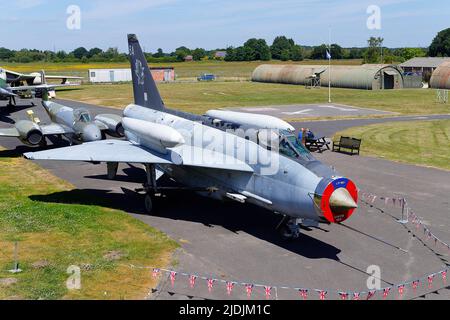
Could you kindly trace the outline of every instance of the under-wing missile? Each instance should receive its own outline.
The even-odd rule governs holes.
[[[122,121],[125,132],[125,135],[129,141],[151,149],[158,152],[166,154],[167,152],[167,148],[172,148],[184,144],[185,140],[181,134],[174,128],[164,125],[136,119],[124,117]]]
[[[271,116],[267,115],[246,113],[240,112],[217,110],[210,110],[205,114],[212,118],[219,119],[223,121],[230,122],[246,126],[257,129],[274,129],[291,131],[291,132],[295,131],[295,128],[284,120]]]

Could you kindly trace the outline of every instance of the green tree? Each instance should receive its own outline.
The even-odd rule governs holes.
[[[88,53],[87,49],[83,47],[80,47],[76,49],[71,53],[73,54],[75,58],[80,59],[83,57],[87,56],[88,54]]]
[[[1,47],[0,50],[0,60],[4,60],[4,61],[8,60],[14,56],[14,52],[13,51],[3,47]]]
[[[193,60],[194,59],[196,61],[200,61],[202,59],[206,56],[207,56],[206,50],[202,48],[197,48],[192,51]]]
[[[158,48],[156,53],[152,55],[152,57],[157,58],[159,58],[164,57],[164,53],[162,49],[160,48]]]
[[[252,38],[245,42],[244,47],[246,49],[247,55],[246,60],[251,61],[257,60],[261,60],[265,61],[270,60],[271,56],[271,52],[269,47],[264,39],[260,39]]]
[[[314,47],[314,48],[311,54],[311,59],[317,60],[321,60],[326,59],[326,53],[328,49],[326,45],[324,44],[322,44],[322,45]]]
[[[450,28],[447,28],[447,29],[440,31],[437,35],[433,40],[429,48],[429,55],[433,57],[439,57],[437,56],[446,57],[450,57]]]
[[[295,45],[294,41],[291,39],[289,39],[284,36],[279,36],[274,39],[272,46],[270,48],[271,53],[273,59],[282,60],[282,55],[284,59],[286,55],[286,51],[290,52],[289,53],[289,57],[293,46]]]
[[[409,60],[416,57],[422,57],[426,56],[426,52],[424,49],[418,48],[402,48],[395,51],[394,54],[395,55],[399,57],[404,61]]]
[[[175,55],[177,59],[179,61],[184,61],[185,57],[189,55],[191,55],[191,50],[184,46],[177,48],[174,53],[174,57]]]
[[[303,51],[300,45],[294,45],[291,50],[291,60],[295,61],[299,61],[303,60]]]
[[[368,47],[365,53],[364,58],[365,63],[384,63],[381,59],[381,51],[383,50],[382,46],[384,39],[379,37],[378,38],[372,37],[368,40]]]
[[[92,58],[93,56],[101,54],[103,51],[102,49],[98,48],[93,48],[89,50],[86,56],[88,58]]]

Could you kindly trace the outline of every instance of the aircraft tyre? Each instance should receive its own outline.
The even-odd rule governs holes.
[[[157,199],[154,194],[148,193],[145,196],[144,200],[144,204],[145,212],[150,215],[155,215],[157,212],[158,207],[157,204]]]

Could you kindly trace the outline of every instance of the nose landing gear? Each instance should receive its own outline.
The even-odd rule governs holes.
[[[302,222],[302,219],[299,219],[286,216],[283,216],[282,220],[280,222],[276,228],[276,229],[282,238],[283,240],[290,241],[299,238],[300,234],[300,226]]]

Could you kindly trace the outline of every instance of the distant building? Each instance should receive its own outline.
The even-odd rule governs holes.
[[[184,62],[189,62],[193,61],[193,56],[191,55],[187,55],[184,60],[186,61]]]
[[[214,55],[215,58],[219,59],[223,59],[225,58],[227,54],[226,51],[216,51]]]
[[[132,76],[131,69],[89,69],[88,74],[90,83],[103,83],[124,82],[128,82],[132,81]],[[150,69],[153,77],[155,81],[160,82],[169,82],[175,80],[175,72],[173,67],[155,67]]]
[[[443,63],[450,60],[450,58],[432,57],[418,57],[409,60],[399,65],[403,69],[405,73],[421,73],[419,74],[429,73],[430,75]]]
[[[317,85],[328,86],[328,79],[332,87],[358,89],[375,90],[399,89],[403,88],[403,77],[402,70],[396,66],[392,65],[376,65],[368,64],[357,66],[332,66],[331,73],[328,65],[294,65],[264,64],[257,67],[252,74],[252,81],[256,82],[279,83],[288,84],[307,85],[311,85],[311,80],[314,76]]]

